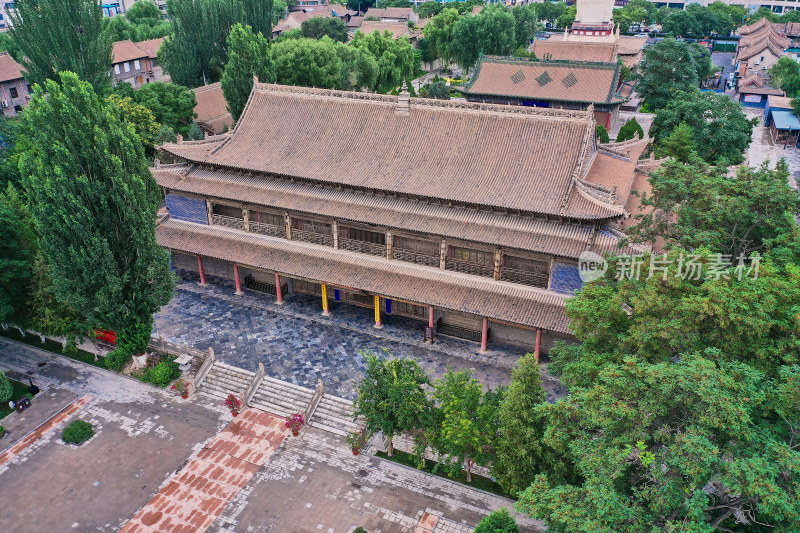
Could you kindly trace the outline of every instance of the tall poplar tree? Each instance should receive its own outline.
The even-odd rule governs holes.
[[[246,103],[253,86],[253,75],[257,76],[260,81],[269,82],[274,79],[267,39],[260,33],[254,33],[251,27],[238,24],[233,27],[228,37],[229,57],[221,82],[221,87],[234,121],[238,121]]]
[[[28,82],[41,84],[48,79],[59,82],[59,72],[68,71],[76,73],[79,78],[90,83],[96,92],[111,86],[111,52],[112,44],[109,35],[103,31],[103,16],[97,0],[16,0],[15,9],[10,11],[12,22],[10,31],[23,56],[22,62]]]
[[[162,193],[148,169],[143,145],[132,124],[124,123],[88,85],[71,72],[60,73],[61,84],[48,80],[43,87],[37,87],[24,116],[24,124],[32,146],[21,157],[20,163],[33,217],[41,238],[41,249],[48,258],[54,293],[59,300],[82,313],[92,327],[113,329],[134,352],[145,348],[152,328],[152,315],[171,298],[174,282],[169,269],[168,253],[157,245],[155,238],[155,219]]]

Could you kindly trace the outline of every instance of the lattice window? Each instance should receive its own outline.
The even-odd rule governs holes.
[[[576,84],[578,81],[574,73],[570,73],[564,78],[563,78],[562,82],[565,86],[565,87],[569,88]]]
[[[524,73],[522,69],[521,69],[511,76],[511,79],[514,84],[517,84],[523,82],[526,78]]]
[[[281,215],[270,213],[252,210],[250,210],[250,221],[265,224],[277,226],[285,226],[285,221],[283,215]]]
[[[218,215],[234,218],[243,219],[243,213],[241,208],[218,204],[213,204],[213,214]]]
[[[539,86],[543,86],[552,81],[551,77],[547,71],[544,71],[541,75],[535,78]]]
[[[345,239],[349,239],[381,245],[385,245],[385,235],[384,233],[349,227],[343,226],[339,226],[339,237]]]

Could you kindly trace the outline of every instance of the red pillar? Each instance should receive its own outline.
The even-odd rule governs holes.
[[[279,273],[275,273],[276,291],[277,301],[275,302],[279,305],[283,304],[281,285]]]
[[[488,336],[488,318],[484,316],[482,324],[482,330],[481,347],[480,352],[487,352]]]
[[[205,287],[206,283],[204,272],[202,258],[199,254],[197,257],[199,271],[200,281],[200,285]]]
[[[241,284],[239,271],[238,264],[234,263],[233,265],[234,269],[234,273],[235,281],[236,292],[235,294],[239,295],[243,294],[243,292],[241,288]]]
[[[541,334],[541,329],[537,329],[535,345],[535,353],[534,351],[536,362],[539,363],[540,361],[540,356]]]
[[[433,306],[429,306],[429,313],[428,322],[431,334],[431,343],[435,342],[434,341],[434,333],[435,329],[434,322],[434,308]]]

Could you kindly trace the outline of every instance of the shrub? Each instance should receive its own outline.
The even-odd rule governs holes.
[[[617,136],[616,141],[619,142],[627,140],[633,139],[638,132],[639,139],[644,139],[644,133],[641,125],[637,122],[635,118],[631,118],[622,126]]]
[[[174,379],[180,376],[180,371],[178,365],[172,361],[162,361],[155,366],[149,373],[149,381],[156,386],[163,387],[170,383]]]
[[[427,98],[449,100],[450,98],[450,89],[444,81],[435,79],[435,80],[423,86],[420,91],[420,96]]]
[[[117,371],[119,371],[132,359],[132,353],[122,348],[119,348],[106,355],[105,364],[106,368]]]
[[[9,401],[12,397],[13,393],[13,387],[10,381],[2,370],[0,370],[0,403],[4,403]]]
[[[604,125],[600,124],[596,124],[596,137],[598,142],[603,143],[609,143],[610,141],[609,135],[607,130]]]
[[[365,529],[361,527],[357,527],[352,533],[368,533]]]
[[[506,508],[502,508],[501,510],[492,512],[481,521],[474,531],[474,533],[520,533],[515,521]]]
[[[75,420],[65,427],[62,433],[62,439],[65,443],[80,444],[92,437],[94,432],[91,424],[82,420]]]

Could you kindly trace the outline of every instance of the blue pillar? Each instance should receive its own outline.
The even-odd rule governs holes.
[[[392,302],[391,299],[387,299],[389,298],[385,299],[386,312],[387,314],[391,313],[391,306]]]
[[[334,290],[335,301],[340,301],[340,291],[337,289]]]

